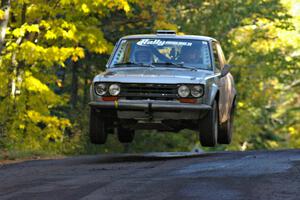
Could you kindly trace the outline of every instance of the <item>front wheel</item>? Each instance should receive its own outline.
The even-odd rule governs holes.
[[[105,143],[107,139],[107,135],[105,127],[105,123],[103,119],[101,118],[100,113],[99,113],[93,108],[91,108],[90,111],[90,115],[89,134],[91,143],[96,144],[105,144]]]
[[[219,119],[218,112],[218,105],[216,99],[213,103],[212,108],[212,110],[208,112],[206,116],[202,119],[200,121],[199,132],[199,137],[201,145],[205,147],[213,147],[217,144],[218,128],[218,121],[219,123],[218,117]]]
[[[120,127],[120,129],[119,127],[117,132],[118,138],[118,140],[122,143],[131,143],[133,140],[135,135],[135,131],[131,129],[128,129]]]

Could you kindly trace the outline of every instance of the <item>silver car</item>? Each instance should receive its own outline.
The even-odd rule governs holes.
[[[188,129],[197,131],[202,146],[212,147],[218,144],[230,144],[232,136],[233,117],[236,101],[236,91],[233,78],[230,72],[230,66],[226,62],[220,43],[216,39],[209,37],[189,35],[178,35],[173,31],[160,30],[156,34],[142,35],[134,35],[123,37],[118,41],[106,67],[106,71],[96,76],[93,80],[90,91],[90,139],[93,144],[105,144],[108,133],[117,132],[119,141],[123,143],[129,143],[133,141],[136,129],[153,129],[159,131],[177,132],[183,129]]]

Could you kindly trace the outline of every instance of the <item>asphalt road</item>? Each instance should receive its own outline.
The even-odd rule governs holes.
[[[16,164],[0,165],[0,199],[24,199],[56,199],[73,200],[77,199],[116,200],[139,200],[143,199],[152,200],[185,200],[201,199],[210,200],[245,200],[249,199],[258,200],[275,200],[279,199],[286,200],[300,200],[300,150],[286,150],[282,151],[225,152],[200,154],[176,153],[138,154],[85,156],[54,160],[28,161]]]

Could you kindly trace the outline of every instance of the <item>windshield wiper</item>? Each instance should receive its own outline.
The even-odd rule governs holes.
[[[137,65],[137,63],[129,62],[126,62],[122,63],[116,63],[112,66],[116,66],[129,65]]]
[[[155,62],[157,63],[152,63],[152,65],[167,65],[174,66],[180,68],[190,69],[193,70],[197,70],[197,68],[193,67],[184,66],[184,63],[179,63],[165,62]]]
[[[154,66],[153,65],[149,63],[150,64],[146,63],[139,63],[129,62],[126,62],[122,63],[117,63],[112,66],[118,67],[122,67],[124,65],[132,65],[146,67],[156,67]]]

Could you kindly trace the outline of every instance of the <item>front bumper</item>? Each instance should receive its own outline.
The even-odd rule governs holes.
[[[149,110],[152,111],[188,111],[195,112],[204,111],[208,111],[212,109],[211,106],[204,104],[193,104],[176,102],[166,101],[141,100],[120,100],[118,101],[94,101],[89,103],[90,106],[94,108],[114,110],[125,110],[130,111],[128,110],[141,111]]]

